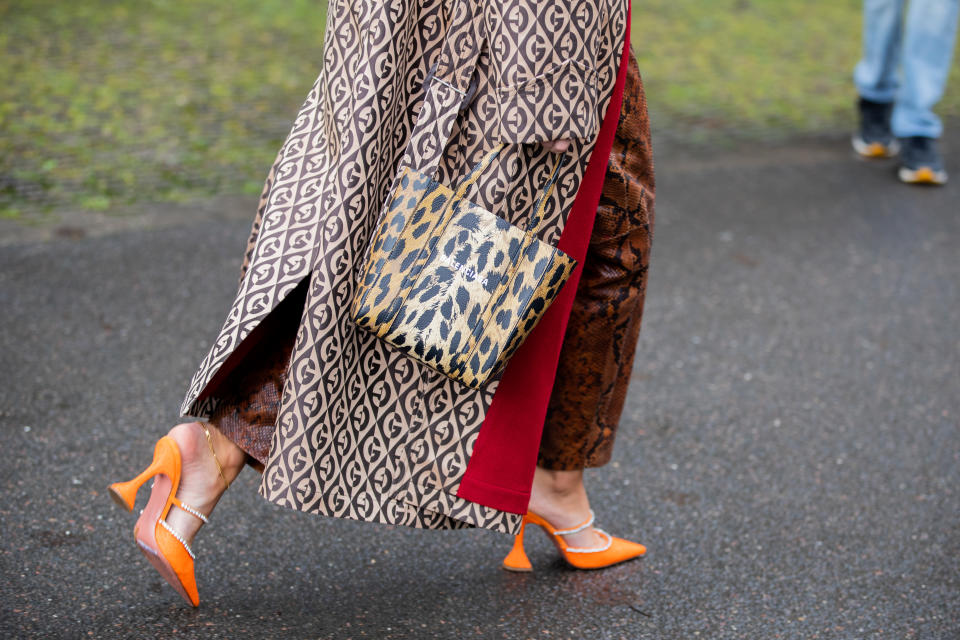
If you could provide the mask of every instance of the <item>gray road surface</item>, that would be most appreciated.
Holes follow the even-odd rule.
[[[173,423],[188,379],[213,338],[231,301],[252,203],[206,203],[207,216],[163,216],[161,228],[61,227],[48,242],[7,225],[0,253],[0,452],[0,523],[0,637],[366,638],[805,639],[952,639],[960,636],[960,154],[947,155],[957,182],[943,189],[908,188],[895,183],[892,165],[859,163],[841,140],[706,154],[660,154],[658,216],[646,318],[614,461],[587,477],[601,527],[649,545],[647,558],[604,572],[576,572],[565,567],[539,531],[531,536],[532,575],[510,575],[497,567],[511,541],[492,532],[425,532],[313,517],[276,508],[256,496],[256,474],[244,472],[198,540],[201,608],[189,609],[149,566],[131,541],[132,516],[115,508],[104,490],[109,482],[130,476],[148,462],[153,441]]]

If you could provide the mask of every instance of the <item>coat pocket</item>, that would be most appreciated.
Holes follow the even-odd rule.
[[[594,139],[600,128],[598,73],[597,69],[601,40],[609,21],[605,0],[585,0],[574,2],[555,0],[500,0],[485,4],[485,17],[492,74],[496,92],[495,130],[502,141],[508,143],[530,143],[563,138]]]
[[[595,68],[580,61],[571,59],[552,68],[545,72],[519,84],[497,88],[498,118],[498,134],[501,140],[508,143],[538,142],[565,138],[578,139],[593,139],[599,131],[597,72]]]

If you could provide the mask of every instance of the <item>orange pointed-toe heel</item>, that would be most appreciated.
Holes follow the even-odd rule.
[[[584,523],[573,528],[561,530],[556,528],[543,518],[532,512],[528,512],[523,519],[520,532],[515,538],[513,547],[503,561],[502,568],[516,572],[531,572],[532,566],[524,548],[524,533],[528,524],[537,525],[545,532],[561,553],[566,562],[575,568],[588,570],[606,568],[646,554],[646,547],[641,544],[615,537],[598,528],[594,530],[607,540],[597,548],[576,548],[568,545],[562,537],[580,532],[593,525],[594,515],[591,510],[590,518]]]
[[[143,553],[154,567],[178,593],[194,607],[200,605],[194,571],[195,555],[183,536],[167,523],[166,518],[173,505],[206,523],[207,516],[176,498],[181,476],[182,462],[180,450],[175,440],[169,436],[164,436],[155,444],[153,461],[143,472],[128,482],[120,482],[110,485],[109,492],[116,503],[130,512],[133,508],[137,491],[149,478],[155,478],[150,498],[134,528],[135,541]],[[208,429],[204,426],[210,448],[224,482],[229,487],[213,449]]]

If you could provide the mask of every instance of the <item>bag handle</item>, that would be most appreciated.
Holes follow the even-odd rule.
[[[540,197],[527,223],[527,231],[535,236],[543,221],[543,215],[547,202],[551,195],[556,183],[560,168],[568,161],[568,157],[566,153],[559,153],[550,176],[543,188],[543,192]]]
[[[398,186],[405,169],[435,178],[443,154],[452,137],[455,121],[470,95],[476,65],[487,39],[483,18],[482,0],[453,0],[450,22],[438,58],[430,69],[424,85],[424,100],[403,154],[394,169],[394,176],[374,225],[373,232],[382,225],[389,203]],[[368,240],[363,259],[357,263],[358,278],[370,256],[371,244]],[[442,7],[436,7],[434,17],[442,11]]]
[[[555,186],[560,168],[568,161],[568,156],[564,153],[559,153],[550,175],[543,187],[543,191],[534,206],[532,214],[528,217],[525,231],[535,235],[543,221],[543,214],[548,200]],[[499,143],[481,159],[461,181],[458,186],[454,196],[455,201],[465,198],[466,194],[505,146],[504,142]]]
[[[454,199],[457,200],[464,198],[468,190],[476,183],[480,176],[489,166],[506,145],[502,142],[494,146],[494,148],[483,157],[460,182],[455,193]]]

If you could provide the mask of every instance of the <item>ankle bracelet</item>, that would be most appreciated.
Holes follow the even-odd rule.
[[[199,422],[205,434],[208,446],[218,469],[219,474],[224,483],[227,490],[231,483],[227,481],[223,472],[223,469],[214,449],[212,441],[212,437],[206,423],[202,422]]]

